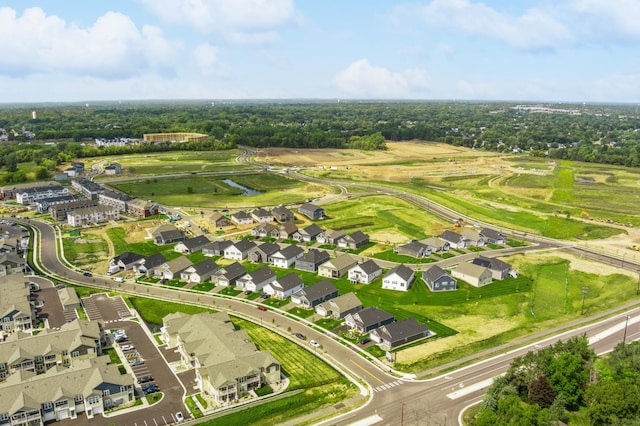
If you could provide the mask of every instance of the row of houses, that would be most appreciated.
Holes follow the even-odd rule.
[[[441,253],[449,251],[450,248],[461,249],[474,246],[480,247],[489,244],[503,245],[505,241],[504,235],[498,231],[488,228],[484,228],[480,231],[469,228],[465,228],[459,233],[450,230],[444,231],[439,237],[433,237],[418,241],[409,241],[408,243],[395,247],[394,251],[398,254],[410,256],[416,258],[428,257],[433,253]]]
[[[249,212],[242,210],[228,215],[221,212],[214,212],[209,218],[210,224],[218,228],[235,225],[240,226],[250,225],[255,223],[262,224],[268,224],[274,222],[281,224],[295,221],[295,213],[286,207],[281,205],[270,210],[263,208],[257,208]],[[308,203],[304,203],[298,207],[297,212],[313,220],[321,219],[325,217],[325,210],[321,207]]]

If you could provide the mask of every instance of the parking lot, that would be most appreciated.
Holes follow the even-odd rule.
[[[82,303],[87,316],[91,320],[99,320],[106,324],[133,316],[131,312],[121,296],[111,297],[104,293],[99,293],[82,299]]]
[[[40,306],[36,308],[37,318],[47,322],[48,328],[58,329],[67,322],[73,321],[77,316],[75,310],[71,310],[65,311],[62,305],[57,289],[51,281],[43,277],[29,276],[28,280],[38,286],[41,290],[32,293],[33,297],[32,302]]]

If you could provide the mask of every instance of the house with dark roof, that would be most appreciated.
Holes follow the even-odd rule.
[[[245,275],[247,272],[246,268],[238,262],[235,262],[220,269],[213,275],[212,280],[217,285],[227,287],[235,285],[237,279]]]
[[[156,253],[146,257],[141,261],[139,268],[138,266],[138,271],[142,273],[146,273],[148,275],[153,275],[156,268],[163,264],[167,261],[165,257],[162,253]]]
[[[238,211],[240,212],[233,213],[231,216],[231,221],[237,225],[249,225],[253,223],[253,219],[250,215],[243,211]]]
[[[439,253],[449,251],[450,247],[449,241],[448,242],[436,237],[430,237],[420,241],[420,243],[427,245],[431,253]]]
[[[304,242],[309,242],[315,240],[317,236],[322,232],[322,228],[321,228],[316,224],[312,224],[302,229],[299,229],[293,236],[293,238],[299,241]]]
[[[362,263],[357,264],[348,270],[348,277],[350,282],[354,284],[369,284],[378,277],[382,275],[383,271],[381,267],[374,260],[370,259]]]
[[[278,235],[280,239],[292,239],[294,236],[298,231],[298,226],[293,222],[283,222],[279,227],[279,235]]]
[[[343,230],[334,230],[328,229],[330,230],[325,230],[316,236],[316,240],[321,244],[327,244],[331,245],[335,244],[337,245],[340,240],[346,236],[346,232]]]
[[[162,225],[151,231],[151,235],[156,245],[162,245],[180,242],[185,240],[186,236],[183,231],[178,229],[172,225]]]
[[[346,315],[345,319],[345,323],[350,329],[355,330],[362,334],[365,334],[376,328],[395,322],[395,316],[387,312],[374,307],[367,307],[355,313]]]
[[[110,206],[116,208],[122,212],[127,212],[127,205],[133,198],[126,194],[109,190],[106,190],[99,194],[98,195],[98,200],[101,205],[105,205]]]
[[[295,216],[293,212],[287,208],[283,206],[279,206],[272,209],[271,213],[276,221],[280,223],[288,222],[292,222],[295,220]]]
[[[174,246],[174,251],[179,252],[185,254],[190,254],[195,253],[200,251],[207,245],[211,242],[205,235],[200,235],[193,238],[187,239],[179,243]]]
[[[306,216],[310,219],[314,220],[323,219],[325,216],[325,211],[322,207],[309,203],[304,203],[298,208],[298,212]]]
[[[398,265],[387,272],[382,280],[382,288],[386,289],[404,291],[408,291],[414,279],[415,275],[413,269],[412,269],[405,265]]]
[[[137,269],[145,257],[142,255],[131,252],[125,252],[111,259],[110,262],[107,273],[112,274],[116,273],[122,270],[130,270]]]
[[[234,260],[243,260],[247,258],[251,252],[255,249],[257,245],[253,242],[248,240],[239,240],[224,249],[224,258]]]
[[[348,254],[340,254],[335,259],[331,259],[318,267],[318,275],[329,278],[340,278],[347,275],[350,268],[351,268],[357,264],[356,258]]]
[[[300,277],[295,273],[292,272],[282,277],[276,279],[264,287],[264,293],[268,294],[278,299],[282,300],[290,297],[291,295],[304,288],[304,283]]]
[[[507,263],[496,258],[491,258],[480,255],[473,259],[471,263],[478,265],[488,268],[491,271],[493,279],[502,280],[508,277],[511,273],[512,269],[511,265]]]
[[[208,258],[198,263],[188,267],[180,273],[180,279],[189,283],[202,283],[206,281],[211,279],[219,267],[212,259]]]
[[[457,289],[457,280],[451,276],[443,269],[437,265],[433,265],[422,273],[422,278],[430,290],[434,292],[439,291],[448,291]]]
[[[275,253],[271,255],[271,263],[276,267],[283,268],[287,268],[293,265],[297,259],[298,259],[304,254],[304,250],[300,247],[295,245],[290,245],[279,250]]]
[[[359,299],[352,291],[329,300],[318,305],[315,308],[316,313],[322,316],[331,316],[337,319],[345,318],[348,314],[352,314],[362,310],[363,306]]]
[[[260,238],[279,238],[280,232],[279,227],[271,223],[261,223],[251,229],[250,233],[253,237]]]
[[[105,188],[98,184],[88,179],[84,178],[79,178],[77,179],[73,179],[71,183],[73,189],[82,194],[88,199],[97,200],[99,194],[105,191]]]
[[[481,287],[490,284],[492,281],[492,272],[486,267],[472,263],[463,262],[451,271],[451,275],[468,283],[476,287]]]
[[[301,305],[301,307],[309,309],[325,301],[329,300],[338,296],[338,290],[332,282],[326,279],[314,284],[306,287],[291,295],[291,301],[295,304]]]
[[[405,344],[410,343],[429,336],[431,334],[427,326],[420,324],[413,318],[408,318],[403,320],[395,322],[373,329],[370,333],[370,338],[384,349],[388,350],[396,348]]]
[[[427,257],[431,254],[431,250],[429,246],[418,241],[414,240],[402,245],[394,247],[394,252],[400,255],[410,256],[416,258],[422,258]]]
[[[369,244],[370,240],[369,235],[364,233],[361,231],[356,231],[351,234],[347,235],[343,238],[338,241],[338,247],[342,248],[355,249],[362,247]]]
[[[193,265],[192,261],[184,255],[177,258],[170,260],[166,262],[154,269],[154,275],[162,277],[163,280],[171,280],[175,278],[179,278],[182,271]]]
[[[278,244],[267,242],[260,244],[249,254],[248,259],[253,262],[258,263],[271,263],[271,256],[275,253],[280,250],[280,246]]]
[[[467,247],[467,243],[463,236],[455,232],[447,230],[442,233],[439,237],[440,239],[449,243],[450,247],[460,249]]]
[[[503,234],[496,230],[489,228],[483,228],[480,232],[481,235],[487,243],[502,245],[505,244],[506,240]]]
[[[220,212],[213,212],[209,218],[209,223],[215,227],[217,228],[221,228],[232,225],[232,223],[231,219]]]
[[[322,264],[326,262],[330,259],[330,255],[327,251],[315,249],[311,249],[306,253],[305,253],[299,258],[295,262],[295,269],[312,272],[316,272],[318,267]]]
[[[204,256],[223,256],[225,249],[233,244],[230,240],[222,240],[220,241],[214,241],[209,243],[201,249]]]
[[[15,253],[10,252],[0,253],[0,276],[10,275],[17,274],[21,274],[25,273],[26,261],[24,257],[20,256]]]
[[[479,231],[469,228],[464,228],[461,232],[462,237],[467,241],[467,246],[484,246],[485,242],[484,238]]]
[[[261,290],[268,284],[274,281],[276,278],[276,273],[266,265],[252,272],[246,274],[236,280],[236,288],[239,289],[253,292]]]
[[[256,222],[261,223],[266,223],[273,222],[274,220],[273,214],[266,210],[262,208],[257,208],[259,209],[256,209],[251,212],[251,216]]]

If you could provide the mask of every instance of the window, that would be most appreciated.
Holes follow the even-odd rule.
[[[43,360],[43,356],[41,355],[36,355],[35,357],[35,361],[38,362],[42,362]]]
[[[74,351],[71,353],[71,357],[79,357],[79,351]]]
[[[55,402],[55,408],[66,407],[68,404],[68,400],[62,400]]]
[[[110,391],[109,389],[105,389],[104,391],[103,389],[103,396],[105,397],[110,395]]]
[[[68,350],[63,350],[62,353],[63,356],[68,356]]]
[[[3,322],[5,322],[6,323],[11,321],[11,318],[9,317],[3,317]]]
[[[79,394],[81,395],[77,395],[74,397],[74,401],[77,403],[81,403],[85,400],[84,399],[83,395]]]
[[[99,403],[100,399],[100,397],[96,395],[95,395],[88,397],[87,402],[90,404],[95,404]]]
[[[43,408],[45,411],[49,411],[53,409],[53,404],[50,402],[47,402],[43,403]]]
[[[4,412],[6,413],[0,413],[0,421],[5,421],[9,420],[9,416],[8,413]]]

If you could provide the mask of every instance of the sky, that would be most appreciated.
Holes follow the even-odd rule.
[[[95,100],[242,99],[300,99],[497,100],[544,102],[640,102],[640,0],[426,0],[422,1],[357,0],[3,0],[0,5],[0,102],[74,102]]]

